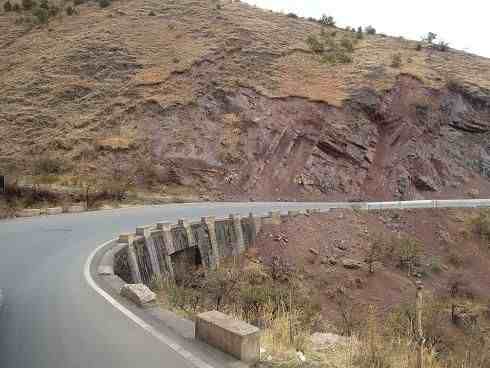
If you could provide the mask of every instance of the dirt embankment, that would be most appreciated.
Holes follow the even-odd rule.
[[[322,307],[322,313],[329,320],[338,320],[339,312],[335,297],[338,290],[352,298],[361,310],[365,310],[371,304],[383,315],[394,307],[404,303],[413,303],[415,292],[415,280],[422,281],[427,291],[441,297],[448,297],[451,283],[456,279],[466,286],[469,297],[484,300],[490,298],[490,245],[472,232],[473,227],[468,222],[478,214],[475,210],[425,210],[386,211],[373,213],[338,210],[329,213],[295,217],[280,225],[262,228],[259,238],[255,256],[266,264],[285,263],[298,272],[312,291],[312,296]],[[412,270],[400,263],[401,257],[408,254],[400,251],[407,245],[402,242],[407,238],[417,241],[419,245]],[[381,248],[374,260],[374,273],[370,273],[368,263],[373,243],[381,244]]]

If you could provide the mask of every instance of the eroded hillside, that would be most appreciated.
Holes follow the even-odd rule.
[[[443,52],[428,48],[417,49],[417,42],[377,35],[367,35],[355,42],[351,63],[341,64],[324,63],[306,43],[308,36],[327,32],[332,39],[354,37],[351,32],[328,27],[323,32],[317,23],[257,9],[239,2],[134,0],[115,2],[105,10],[90,2],[78,6],[80,15],[56,17],[46,26],[30,26],[16,21],[18,14],[0,14],[0,124],[3,140],[0,150],[1,161],[29,171],[28,158],[49,154],[64,158],[75,165],[88,156],[95,176],[105,156],[117,154],[119,159],[130,162],[144,154],[147,165],[157,178],[151,189],[159,192],[163,186],[178,186],[193,194],[207,193],[214,198],[301,199],[412,198],[479,195],[490,196],[490,185],[485,167],[490,164],[490,60],[452,50]],[[394,53],[400,53],[402,62],[400,67],[391,66]]]

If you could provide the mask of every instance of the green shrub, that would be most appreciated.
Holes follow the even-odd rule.
[[[111,0],[98,0],[98,3],[101,8],[105,8],[110,6],[111,4]]]
[[[403,268],[407,268],[410,274],[415,266],[419,265],[420,257],[423,251],[423,246],[420,242],[415,239],[409,237],[405,237],[400,239],[394,246],[394,251],[398,258],[399,266]]]
[[[84,0],[74,0],[73,2],[74,6],[78,6],[84,3]]]
[[[347,51],[349,52],[353,52],[354,51],[354,47],[352,41],[348,38],[346,37],[342,39],[340,43],[343,48]]]
[[[151,16],[156,16],[156,14],[153,10],[151,11],[150,11],[148,15]]]
[[[47,156],[42,156],[38,158],[33,161],[32,173],[35,175],[46,175],[61,174],[65,169],[65,165],[64,161],[58,158],[46,155]],[[42,17],[47,16],[47,11],[44,9],[41,10],[45,13],[40,16]]]
[[[370,35],[375,35],[376,33],[376,29],[370,25],[365,28],[365,32]]]
[[[395,68],[397,68],[401,67],[402,61],[402,57],[400,53],[397,53],[393,55],[392,58],[391,66]]]
[[[9,0],[8,0],[4,3],[3,7],[5,12],[9,12],[12,11],[12,6]]]
[[[298,17],[299,16],[294,13],[291,12],[287,14],[287,17],[297,19]]]
[[[39,24],[44,24],[48,23],[49,19],[49,11],[43,8],[39,7],[34,9],[33,14]]]
[[[15,12],[20,12],[21,10],[21,8],[19,4],[17,3],[16,3],[12,6],[12,10]]]
[[[312,51],[319,54],[324,52],[324,46],[315,36],[311,35],[309,35],[306,41]]]
[[[471,225],[474,231],[482,240],[486,241],[490,241],[490,210],[481,210],[477,217],[471,220]]]
[[[53,17],[57,15],[60,11],[60,9],[57,5],[51,4],[48,10],[49,17]]]
[[[431,271],[434,273],[439,273],[443,271],[441,260],[437,257],[432,257],[429,262],[429,266]]]
[[[65,10],[67,15],[70,16],[72,16],[75,12],[75,8],[71,6],[68,6]]]
[[[22,0],[21,2],[23,10],[29,10],[33,8],[35,4],[34,0]]]
[[[441,41],[437,44],[436,49],[442,52],[445,52],[449,50],[449,43],[448,43],[444,41]]]

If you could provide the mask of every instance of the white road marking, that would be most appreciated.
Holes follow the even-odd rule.
[[[202,360],[187,350],[179,344],[175,342],[169,337],[164,335],[125,307],[97,285],[93,279],[90,272],[90,266],[96,253],[102,248],[115,240],[114,239],[104,243],[91,252],[84,265],[84,276],[87,282],[93,289],[110,303],[114,307],[135,323],[145,330],[160,341],[168,346],[185,359],[190,362],[198,368],[215,368]]]

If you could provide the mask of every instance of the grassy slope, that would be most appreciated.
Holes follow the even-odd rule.
[[[223,2],[219,10],[214,1],[180,1],[125,0],[115,2],[108,9],[101,9],[93,2],[79,6],[80,16],[55,18],[45,27],[16,24],[16,13],[0,14],[0,97],[2,101],[0,125],[4,141],[0,148],[1,162],[15,160],[20,164],[25,157],[51,151],[75,161],[84,152],[104,149],[138,151],[151,133],[145,130],[147,116],[139,112],[153,108],[159,111],[180,106],[191,106],[214,85],[226,91],[245,86],[271,97],[298,96],[340,107],[354,92],[366,86],[381,92],[392,87],[399,73],[408,73],[418,77],[428,86],[440,88],[450,80],[456,80],[474,90],[490,91],[490,60],[461,52],[415,51],[416,42],[380,36],[367,36],[354,46],[353,63],[334,66],[320,62],[305,43],[307,36],[321,33],[318,24],[259,9],[237,2]],[[180,126],[176,135],[176,144],[188,148],[194,144],[196,126]],[[392,55],[402,53],[402,68],[391,68]],[[338,38],[350,33],[338,31]],[[148,16],[152,10],[157,16]]]

